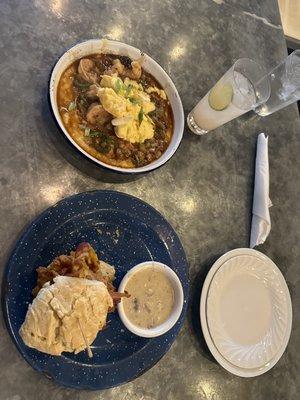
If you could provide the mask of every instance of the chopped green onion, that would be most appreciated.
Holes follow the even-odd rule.
[[[72,110],[76,109],[76,101],[71,101],[68,106],[68,111],[72,111]]]
[[[143,120],[144,115],[143,108],[141,108],[138,114],[138,119],[140,126]]]
[[[106,154],[107,153],[111,150],[111,148],[108,144],[107,142],[102,142],[99,146],[98,148],[99,152]]]
[[[132,83],[131,85],[130,83],[127,87],[126,85],[125,97],[128,97],[133,87]]]
[[[84,130],[85,137],[86,136],[90,136],[90,128],[89,127],[85,127]]]
[[[121,90],[123,85],[120,79],[117,79],[116,83],[115,84],[115,89],[116,93],[119,93]]]
[[[98,131],[90,130],[89,135],[89,137],[96,137],[104,135],[102,133]]]
[[[130,97],[128,98],[132,104],[139,104],[139,102],[136,98]]]
[[[75,86],[82,89],[86,89],[90,87],[91,85],[91,83],[87,82],[81,82],[77,79],[75,77],[73,82],[74,86]]]
[[[115,140],[112,136],[108,135],[107,135],[106,139],[108,143],[112,144],[115,143]]]

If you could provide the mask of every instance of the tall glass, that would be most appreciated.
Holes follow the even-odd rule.
[[[236,61],[233,65],[195,107],[189,114],[187,118],[187,122],[190,130],[196,134],[201,135],[210,131],[253,109],[267,100],[270,94],[270,87],[268,79],[261,81],[265,73],[259,64],[250,59],[244,58]]]
[[[259,115],[264,116],[271,114],[278,110],[279,110],[300,99],[300,50],[297,50],[292,53],[278,65],[266,75],[263,79],[266,79],[270,81],[271,89],[271,93],[269,99],[255,110]]]

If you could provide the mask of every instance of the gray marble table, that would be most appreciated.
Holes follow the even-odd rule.
[[[114,399],[119,400],[184,399],[235,400],[260,399],[285,400],[296,399],[300,389],[300,268],[299,264],[300,250],[300,120],[295,105],[264,119],[251,114],[236,120],[203,137],[196,137],[186,130],[180,149],[166,166],[137,180],[125,183],[110,183],[87,162],[65,147],[50,116],[47,104],[47,85],[50,71],[56,59],[64,50],[77,42],[90,38],[104,37],[118,39],[138,47],[151,55],[164,67],[176,84],[186,113],[238,57],[249,57],[257,60],[268,68],[287,55],[276,0],[165,0],[115,0],[109,1],[81,0],[0,0],[0,94],[1,98],[0,117],[0,177],[1,199],[0,219],[1,275],[10,250],[23,228],[43,210],[63,197],[86,190],[111,188],[140,197],[164,214],[178,232],[187,253],[192,284],[191,305],[185,325],[168,354],[153,368],[131,383],[102,392],[75,391],[59,387],[31,369],[21,357],[12,343],[2,322],[0,328],[0,400]],[[276,366],[263,376],[251,379],[238,378],[226,372],[210,358],[198,336],[197,307],[201,280],[214,259],[230,249],[248,246],[256,136],[262,130],[269,135],[271,182],[270,192],[273,203],[271,211],[272,230],[267,242],[259,248],[277,263],[287,280],[291,293],[294,313],[292,335],[286,352]]]

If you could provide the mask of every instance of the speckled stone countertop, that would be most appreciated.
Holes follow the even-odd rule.
[[[108,178],[99,174],[93,165],[81,158],[64,143],[54,124],[47,105],[47,87],[50,71],[56,59],[70,46],[85,39],[103,37],[118,39],[144,50],[160,63],[174,80],[182,99],[185,111],[189,111],[195,103],[232,64],[238,57],[254,58],[268,68],[287,55],[276,0],[190,0],[142,1],[12,0],[0,2],[0,46],[1,50],[0,87],[1,104],[0,113],[0,176],[1,204],[0,215],[1,275],[10,250],[24,227],[40,212],[62,198],[85,190],[111,188],[138,196],[159,210],[177,230],[187,253],[192,283],[191,304],[185,325],[172,348],[156,366],[129,384],[102,392],[75,391],[59,387],[31,369],[18,353],[7,333],[2,320],[0,330],[0,400],[114,399],[119,400],[183,399],[236,400],[256,399],[289,400],[296,399],[300,389],[300,292],[299,288],[300,226],[300,121],[295,104],[264,119],[252,114],[242,117],[203,137],[197,137],[186,130],[179,150],[169,163],[162,168],[137,180],[124,183],[111,183]],[[265,375],[251,379],[238,378],[228,373],[212,360],[201,340],[198,319],[198,304],[202,279],[214,260],[229,249],[248,246],[251,208],[256,137],[262,130],[269,135],[269,145],[271,178],[270,195],[274,205],[271,210],[272,230],[266,243],[259,248],[276,262],[287,280],[293,303],[293,330],[287,350],[277,365]]]

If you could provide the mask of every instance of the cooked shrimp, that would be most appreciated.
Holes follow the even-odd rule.
[[[131,64],[132,70],[132,74],[134,79],[140,79],[142,73],[142,69],[141,64],[137,61],[133,61]]]
[[[113,62],[113,66],[112,68],[116,70],[114,71],[120,74],[123,74],[125,69],[124,65],[123,65],[119,59],[115,59]]]
[[[88,59],[81,59],[78,68],[78,73],[87,81],[92,83],[96,83],[97,81],[97,75],[95,71],[93,70],[95,66],[94,62],[92,60]]]
[[[121,63],[119,59],[115,59],[114,61],[113,59],[113,65],[108,68],[104,71],[103,75],[110,75],[108,76],[114,75],[118,76],[120,74],[118,73],[123,74],[124,69],[124,65]]]
[[[131,62],[131,68],[127,68],[123,65],[119,59],[115,59],[113,62],[113,66],[108,70],[104,74],[110,75],[115,74],[119,74],[125,77],[136,80],[140,79],[142,73],[142,69],[141,64],[139,61],[135,61]]]
[[[111,119],[111,115],[100,105],[96,103],[92,103],[87,112],[86,117],[87,121],[92,125],[102,125],[109,121]]]
[[[89,87],[89,88],[85,93],[85,95],[89,100],[94,101],[92,100],[97,100],[98,98],[97,94],[100,87],[99,85],[95,84],[94,84]]]

